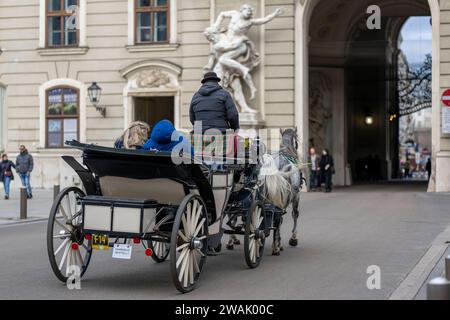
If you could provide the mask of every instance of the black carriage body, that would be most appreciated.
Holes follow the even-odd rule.
[[[209,218],[208,224],[216,222],[221,213],[216,212],[214,196],[209,180],[205,175],[202,167],[189,158],[184,158],[184,163],[180,164],[175,164],[172,160],[171,153],[150,151],[117,149],[92,145],[83,144],[76,141],[66,142],[71,147],[79,149],[83,151],[83,163],[87,168],[82,167],[73,157],[64,156],[63,158],[78,174],[82,182],[88,196],[99,196],[104,197],[99,181],[103,177],[109,176],[139,180],[162,179],[169,179],[184,185],[186,196],[192,189],[196,189],[205,203]],[[149,199],[146,201],[153,201],[155,206],[166,206],[170,208],[171,204],[158,202],[158,199]],[[105,199],[106,204],[111,201]],[[128,198],[129,203],[133,202]]]
[[[80,188],[72,187],[61,190],[52,207],[47,230],[48,252],[53,272],[64,283],[68,277],[69,256],[76,260],[80,249],[85,247],[87,251],[85,258],[81,260],[82,274],[86,271],[92,253],[93,239],[86,234],[102,234],[117,238],[143,238],[148,246],[146,250],[157,262],[162,262],[170,255],[171,278],[176,288],[184,293],[194,289],[208,254],[220,247],[223,233],[243,234],[245,258],[249,267],[254,268],[258,266],[263,254],[265,241],[277,211],[265,206],[258,182],[259,164],[237,164],[221,166],[221,170],[213,170],[203,163],[198,163],[189,158],[184,158],[181,164],[174,163],[170,153],[135,150],[114,149],[71,141],[66,144],[83,152],[81,165],[72,157],[66,156],[62,157],[78,174],[83,184],[86,194]],[[224,219],[228,217],[239,216],[246,226],[225,230]],[[69,230],[58,220],[62,212],[65,223],[73,227]],[[53,244],[53,240],[65,238],[57,248]],[[244,180],[240,188],[236,187],[238,178]],[[63,252],[63,257],[57,262],[58,252]],[[62,204],[64,199],[70,204],[64,208]],[[67,271],[62,270],[65,262]],[[70,202],[70,194],[75,200]],[[59,232],[54,226],[62,228]]]

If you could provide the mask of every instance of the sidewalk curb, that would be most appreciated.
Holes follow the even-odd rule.
[[[0,228],[4,227],[8,227],[20,225],[24,225],[33,223],[46,221],[49,219],[47,218],[29,218],[25,220],[1,219],[0,220]],[[8,221],[3,223],[2,221]]]
[[[438,235],[432,243],[430,247],[401,283],[391,294],[388,298],[388,300],[413,300],[416,296],[435,267],[445,253],[450,244],[450,225],[445,230]]]

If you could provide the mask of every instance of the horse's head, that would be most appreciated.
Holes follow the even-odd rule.
[[[293,128],[289,128],[284,130],[280,128],[281,137],[282,137],[280,145],[280,149],[286,149],[296,154],[298,150],[299,145],[298,144],[298,133],[297,127]]]

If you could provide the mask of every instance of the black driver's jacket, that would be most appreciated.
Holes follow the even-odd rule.
[[[199,90],[193,96],[190,107],[190,122],[194,125],[196,121],[202,121],[202,133],[211,128],[218,129],[223,133],[228,129],[239,130],[239,114],[230,93],[224,89],[216,82],[209,81],[203,84]]]

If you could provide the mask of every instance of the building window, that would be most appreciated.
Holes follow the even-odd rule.
[[[46,148],[60,148],[64,147],[64,142],[69,140],[79,140],[79,90],[71,87],[57,87],[46,90]]]
[[[138,44],[142,44],[168,42],[169,40],[169,23],[170,17],[169,0],[135,0],[135,42]]]
[[[79,0],[46,0],[46,47],[53,47],[78,46],[79,42],[79,28],[78,24],[79,18],[78,16],[79,12]]]

